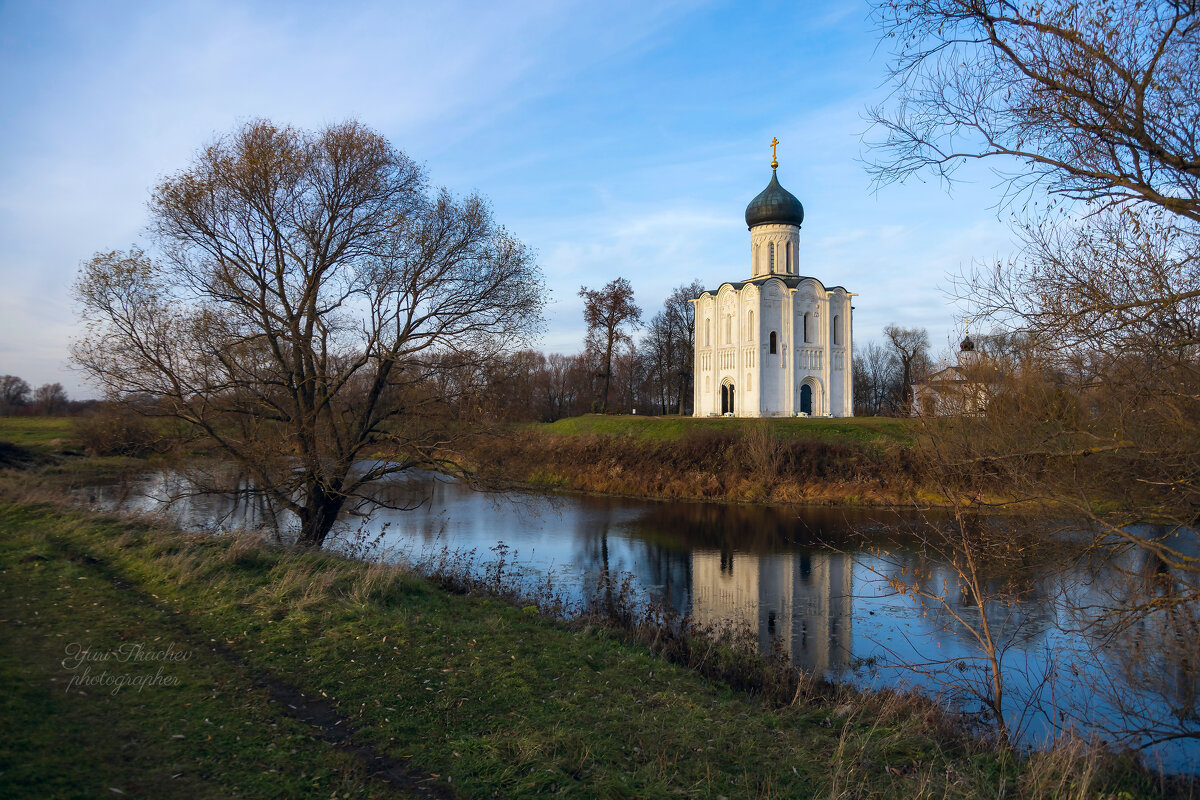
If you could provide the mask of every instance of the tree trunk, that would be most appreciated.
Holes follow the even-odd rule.
[[[310,493],[304,509],[300,515],[301,526],[297,544],[302,547],[320,548],[328,536],[344,504],[344,498],[330,495],[324,492],[316,491]]]
[[[605,371],[603,395],[601,405],[601,411],[607,414],[609,403],[609,398],[612,363],[613,337],[610,333],[606,350]]]

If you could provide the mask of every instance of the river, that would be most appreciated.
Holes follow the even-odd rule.
[[[391,482],[381,496],[387,506],[417,506],[406,510],[378,506],[365,521],[349,520],[332,546],[348,548],[374,542],[371,557],[421,562],[445,551],[473,554],[474,569],[485,570],[501,545],[516,578],[532,588],[550,576],[556,588],[577,600],[598,584],[602,575],[628,575],[636,589],[707,625],[736,625],[757,636],[761,648],[782,647],[800,669],[864,687],[911,687],[942,698],[953,707],[975,715],[983,709],[973,694],[988,678],[971,629],[979,629],[980,610],[963,599],[956,572],[905,534],[929,523],[917,514],[886,511],[653,501],[577,495],[556,496],[482,493],[432,473],[415,473]],[[1200,730],[1194,717],[1196,682],[1193,673],[1156,665],[1148,681],[1145,663],[1129,663],[1128,640],[1106,641],[1080,629],[1080,609],[1112,597],[1114,583],[1092,570],[1050,565],[1023,583],[1019,602],[991,604],[986,612],[1003,650],[1005,714],[1026,744],[1034,745],[1070,726],[1112,742],[1143,745],[1154,736],[1143,731]],[[177,497],[186,483],[175,474],[149,474],[130,484],[92,487],[82,494],[97,507],[166,512],[185,528],[212,530],[260,527],[264,515],[236,495]],[[1147,762],[1171,772],[1200,772],[1200,739],[1176,739],[1143,749]],[[918,567],[945,589],[946,604],[896,592],[887,578],[902,578]]]

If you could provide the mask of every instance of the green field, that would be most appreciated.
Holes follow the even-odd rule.
[[[879,443],[886,442],[910,443],[916,429],[914,420],[880,417],[826,418],[770,418],[760,419],[718,418],[700,418],[673,416],[609,415],[590,414],[562,419],[552,423],[530,425],[529,429],[538,432],[560,435],[596,434],[658,440],[679,439],[696,431],[748,431],[764,425],[779,438],[831,440],[847,439],[859,442]]]
[[[56,451],[70,448],[74,445],[73,432],[73,418],[66,417],[16,416],[0,416],[0,441],[27,448],[44,451]]]

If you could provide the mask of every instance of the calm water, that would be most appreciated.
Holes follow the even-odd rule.
[[[970,713],[980,709],[965,690],[985,679],[968,626],[978,626],[980,610],[961,601],[954,572],[907,542],[902,530],[923,524],[920,519],[891,512],[762,507],[589,497],[501,496],[476,492],[459,483],[423,473],[392,482],[382,496],[388,506],[418,506],[407,512],[378,507],[366,523],[348,523],[340,541],[379,538],[381,558],[422,559],[444,549],[475,553],[477,567],[482,570],[502,541],[518,574],[532,586],[551,574],[557,587],[578,598],[597,585],[604,572],[629,574],[637,588],[706,624],[744,626],[757,634],[761,647],[782,646],[800,668],[864,686],[914,686]],[[1007,717],[1022,728],[1024,740],[1032,745],[1066,726],[1090,729],[1109,741],[1142,741],[1127,732],[1132,723],[1170,724],[1173,708],[1195,708],[1195,681],[1186,673],[1171,678],[1171,664],[1124,663],[1128,642],[1102,642],[1080,631],[1079,607],[1102,601],[1120,588],[1115,580],[1079,569],[1050,571],[1025,582],[1020,604],[987,609],[988,618],[1003,643]],[[234,495],[177,499],[168,510],[182,526],[200,529],[252,528],[262,523],[262,515]],[[100,506],[162,511],[183,484],[177,476],[148,475],[133,486],[90,488],[87,499]],[[945,587],[950,608],[894,592],[886,578],[920,566]],[[1181,740],[1146,749],[1147,761],[1173,771],[1200,772],[1200,741]],[[1124,565],[1136,574],[1138,563]]]

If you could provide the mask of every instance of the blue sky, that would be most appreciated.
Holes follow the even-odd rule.
[[[35,385],[59,379],[75,397],[92,393],[66,363],[68,342],[78,329],[69,289],[79,264],[93,253],[142,242],[149,188],[161,177],[183,168],[200,145],[254,117],[311,128],[354,116],[382,133],[426,168],[432,182],[457,192],[478,191],[491,199],[498,220],[536,249],[552,293],[544,351],[576,352],[584,335],[578,289],[628,277],[648,319],[672,288],[697,278],[711,287],[748,276],[749,238],[742,217],[746,203],[769,181],[770,138],[779,137],[780,181],[805,204],[799,271],[856,292],[856,342],[875,340],[887,322],[928,327],[935,349],[948,346],[960,315],[940,289],[965,264],[1005,256],[1012,248],[1009,230],[997,216],[998,189],[982,170],[950,193],[935,182],[910,182],[873,193],[862,163],[865,108],[883,96],[886,60],[864,1],[828,2],[231,3],[209,0],[193,3],[0,2],[0,373],[21,375]]]

